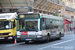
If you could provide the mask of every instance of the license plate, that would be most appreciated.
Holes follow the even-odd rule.
[[[33,40],[31,39],[24,39],[27,40]]]
[[[4,39],[4,37],[0,38],[0,39]]]

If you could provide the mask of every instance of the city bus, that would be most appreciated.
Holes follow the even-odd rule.
[[[17,18],[17,13],[1,13],[0,16],[0,41],[7,41],[7,40],[11,41],[15,39],[16,34],[17,30],[17,23],[16,16]]]
[[[17,27],[17,31],[18,29],[17,34],[17,40],[21,40],[26,42],[24,43],[29,43],[29,41],[41,41],[48,42],[52,39],[57,39],[55,38],[62,39],[60,38],[64,36],[64,23],[62,18],[51,15],[44,14],[36,13],[19,13],[17,19],[17,25],[18,23]]]

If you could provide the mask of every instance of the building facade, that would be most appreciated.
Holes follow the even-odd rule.
[[[26,12],[30,11],[43,13],[48,14],[57,14],[55,13],[59,10],[57,9],[62,9],[60,8],[64,6],[64,3],[60,0],[55,1],[57,0],[5,0],[7,1],[3,0],[0,0],[0,12],[12,12],[16,11],[21,12]],[[31,11],[31,9],[32,9],[32,10]]]
[[[66,27],[65,30],[68,31],[70,30],[70,27],[73,27],[74,29],[75,25],[75,3],[74,5],[75,1],[74,3],[75,0],[63,0],[64,4],[65,2],[65,7],[62,7],[61,9],[61,13],[59,13],[59,16],[63,18],[68,20],[69,21],[73,23],[71,24],[66,24],[65,27]]]

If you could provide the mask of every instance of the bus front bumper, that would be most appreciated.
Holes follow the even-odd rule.
[[[23,35],[21,36],[17,36],[17,41],[41,41],[46,40],[46,37],[42,36],[38,36],[36,35],[37,36],[33,35],[27,36],[28,35]]]
[[[14,39],[14,36],[9,36],[5,37],[0,37],[0,41],[12,40]]]

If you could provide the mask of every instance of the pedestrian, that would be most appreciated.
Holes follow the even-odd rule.
[[[71,28],[71,32],[73,30],[72,26]]]
[[[73,28],[74,30],[74,35],[75,33],[75,27]]]
[[[70,26],[70,30],[71,32],[71,28]]]

